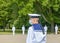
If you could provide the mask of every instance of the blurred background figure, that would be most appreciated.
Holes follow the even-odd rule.
[[[13,35],[14,37],[15,33],[15,29],[16,29],[14,25],[13,25],[12,29]]]
[[[25,26],[23,24],[22,29],[22,33],[24,36],[25,32]]]
[[[55,34],[58,34],[58,27],[59,26],[55,25]]]
[[[47,33],[47,28],[48,28],[45,24],[44,29],[46,35]]]
[[[45,35],[47,35],[47,31],[48,29],[47,25],[45,25],[44,28]],[[46,39],[47,41],[47,36],[45,37],[45,41]],[[46,41],[44,42],[48,43]]]

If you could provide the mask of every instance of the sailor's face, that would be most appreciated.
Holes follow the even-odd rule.
[[[30,19],[32,23],[33,24],[37,24],[39,19],[40,18],[30,18]]]

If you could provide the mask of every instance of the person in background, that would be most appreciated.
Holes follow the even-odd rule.
[[[47,33],[47,28],[48,28],[45,24],[44,29],[46,35]]]
[[[58,27],[59,26],[55,25],[55,34],[58,34]]]
[[[12,29],[13,35],[14,37],[15,33],[15,29],[16,29],[14,25],[13,25]]]
[[[47,32],[48,28],[45,24],[44,28],[45,36],[46,34],[45,40],[48,40],[47,39]],[[47,41],[45,41],[45,42],[46,42]]]
[[[24,36],[25,32],[25,26],[23,24],[22,29],[22,33]]]

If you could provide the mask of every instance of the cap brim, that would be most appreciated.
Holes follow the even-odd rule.
[[[35,17],[40,16],[42,15],[37,14],[27,14],[31,17],[32,16],[37,16]]]

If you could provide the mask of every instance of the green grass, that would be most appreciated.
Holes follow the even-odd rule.
[[[0,28],[0,35],[7,35],[5,34],[9,35],[12,34],[12,30],[10,29],[5,29],[5,33],[2,28],[1,30]],[[15,33],[18,34],[22,34],[22,30],[20,29],[16,29]],[[27,33],[27,30],[24,32]]]
[[[1,30],[0,28],[0,35],[11,34],[12,33],[9,29],[9,32],[5,30],[5,33],[2,28]]]
[[[11,32],[0,32],[0,35],[11,35],[13,33]],[[21,34],[21,32],[14,32],[17,34]]]
[[[5,29],[5,33],[2,28],[1,30],[0,28],[0,35],[8,35],[12,34],[12,30],[10,29]],[[22,34],[22,30],[20,29],[16,29],[16,34]],[[51,33],[49,29],[47,33],[50,34],[51,34]],[[27,34],[27,30],[26,29],[25,34]],[[59,29],[59,33],[60,35],[60,31]]]

